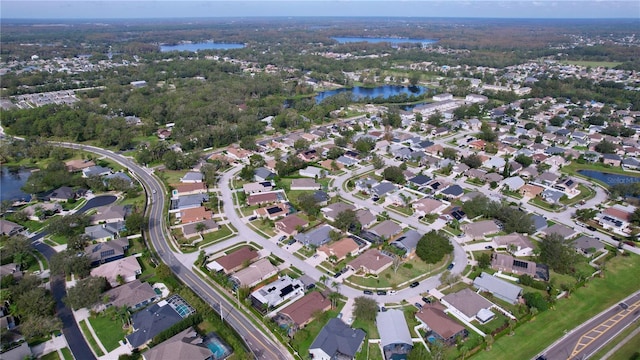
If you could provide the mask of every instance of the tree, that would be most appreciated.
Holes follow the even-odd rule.
[[[471,168],[478,168],[482,166],[482,160],[479,155],[473,154],[466,157],[462,160],[462,162]]]
[[[573,248],[573,241],[567,239],[556,233],[551,233],[544,238],[540,243],[540,261],[548,265],[554,270],[562,274],[566,274],[570,272],[577,261],[579,256]]]
[[[578,219],[584,222],[588,221],[594,218],[599,212],[599,209],[583,208],[582,209],[578,209],[575,214]]]
[[[486,349],[487,351],[491,350],[494,340],[493,336],[491,335],[486,335],[484,338],[485,343],[486,345]]]
[[[427,122],[429,124],[437,127],[441,125],[442,124],[443,116],[439,111],[436,111],[436,112],[429,116]]]
[[[525,302],[530,309],[534,308],[540,311],[546,311],[548,308],[548,304],[541,293],[537,292],[529,292],[522,295]]]
[[[293,144],[294,149],[299,150],[297,151],[307,150],[310,146],[310,145],[309,141],[303,138],[301,138],[294,141],[294,146]]]
[[[416,247],[416,253],[418,257],[427,263],[433,264],[438,262],[444,258],[444,256],[453,252],[453,247],[447,237],[442,233],[433,230],[421,237]]]
[[[374,154],[371,159],[371,162],[375,169],[380,169],[384,167],[385,165],[385,163],[382,157],[376,154]]]
[[[87,277],[76,282],[75,286],[68,289],[67,291],[67,295],[64,301],[71,307],[77,310],[78,309],[91,306],[99,302],[101,293],[107,289],[109,285],[104,277]]]
[[[409,77],[409,82],[411,86],[416,86],[419,82],[421,78],[421,74],[418,72],[414,71],[413,73],[412,71]]]
[[[48,335],[53,332],[62,328],[62,323],[59,318],[55,316],[50,315],[48,316],[30,316],[23,320],[20,329],[22,333],[27,339],[31,339],[39,337],[43,337]]]
[[[402,257],[398,256],[399,255],[394,255],[393,257],[392,268],[395,274],[399,268],[403,263]]]
[[[125,220],[125,224],[127,231],[131,234],[139,234],[145,227],[148,222],[148,218],[146,218],[142,212],[133,211],[131,214],[129,214]]]
[[[440,281],[444,284],[448,285],[450,287],[454,284],[460,280],[460,275],[458,274],[451,273],[450,271],[446,270],[441,274],[440,279]]]
[[[340,147],[336,146],[328,150],[327,154],[327,158],[330,159],[336,159],[341,156],[344,155],[345,151],[345,150]]]
[[[89,275],[91,267],[91,260],[83,254],[79,257],[77,252],[72,249],[69,249],[55,254],[51,257],[50,266],[52,273],[67,276],[73,274],[79,277],[85,277]]]
[[[378,305],[375,299],[368,297],[363,296],[359,296],[354,299],[354,309],[353,313],[356,319],[366,322],[370,322],[375,320],[378,309]]]
[[[510,336],[514,335],[515,332],[514,332],[516,325],[516,321],[514,319],[510,319],[508,320],[509,334]]]
[[[362,137],[355,141],[353,145],[356,150],[357,151],[364,156],[368,155],[375,147],[376,141],[370,138],[368,138]]]
[[[337,307],[337,303],[341,296],[340,295],[338,292],[330,292],[328,296],[328,297],[331,302],[332,309]]]
[[[335,227],[344,231],[347,231],[355,233],[359,233],[361,226],[360,222],[359,222],[355,211],[347,209],[341,212],[336,216],[334,224]]]
[[[331,279],[325,274],[324,274],[320,276],[319,280],[325,287],[327,284],[327,282]]]
[[[482,253],[477,259],[478,265],[481,269],[485,269],[489,267],[491,264],[491,255],[490,255],[486,253]]]
[[[43,317],[54,313],[55,301],[48,293],[48,291],[41,287],[34,287],[17,296],[12,296],[17,304],[17,315],[23,318],[34,316]]]
[[[423,360],[428,359],[431,357],[433,360],[433,357],[430,355],[428,350],[420,343],[417,343],[411,351],[407,356],[407,360]]]
[[[600,142],[595,146],[595,151],[596,151],[603,154],[614,154],[616,151],[616,145],[608,140],[604,140]]]
[[[202,236],[203,232],[207,230],[207,226],[204,222],[200,222],[196,224],[195,227],[196,232]]]
[[[533,159],[528,156],[524,154],[519,154],[514,160],[525,168],[529,166],[533,163]]]
[[[318,216],[320,212],[320,207],[317,200],[312,193],[302,193],[297,199],[297,204],[299,209],[303,209],[308,215],[313,216]]]
[[[242,180],[247,181],[252,181],[254,178],[254,173],[255,169],[253,167],[246,165],[241,170],[238,175]]]
[[[453,148],[448,147],[444,147],[442,151],[442,157],[446,159],[456,160],[458,156],[458,151]]]
[[[75,235],[69,238],[67,242],[67,249],[72,249],[77,251],[81,251],[83,250],[90,239],[87,235],[82,234],[80,235]]]
[[[264,166],[266,162],[265,161],[262,155],[258,154],[253,154],[249,156],[249,162],[251,167],[256,168]]]
[[[396,166],[389,166],[383,170],[383,175],[384,179],[392,182],[398,184],[404,184],[405,180],[404,176],[403,171],[400,167]]]

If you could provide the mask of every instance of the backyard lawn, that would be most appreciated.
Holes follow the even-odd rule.
[[[637,280],[640,275],[640,257],[633,255],[630,256],[618,256],[609,260],[604,278],[597,277],[590,280],[587,286],[576,290],[569,299],[562,299],[557,302],[554,310],[548,310],[537,315],[535,319],[516,328],[514,336],[503,336],[495,342],[491,351],[479,351],[472,359],[506,359],[520,359],[531,358],[565,333],[607,308],[615,304],[637,289]]]
[[[332,318],[337,317],[340,310],[340,307],[338,309],[334,309],[323,313],[321,317],[313,321],[297,332],[289,344],[300,354],[308,354],[309,347],[324,325]],[[342,304],[338,306],[343,306]]]
[[[119,346],[119,341],[124,339],[126,333],[122,326],[122,321],[119,319],[112,320],[109,316],[102,314],[101,315],[89,317],[89,321],[99,339],[107,351],[111,352]]]

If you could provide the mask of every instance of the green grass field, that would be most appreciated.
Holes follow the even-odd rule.
[[[639,348],[640,340],[640,333],[633,337],[624,345],[615,352],[612,357],[608,358],[611,360],[625,360],[638,359],[640,352]]]
[[[111,352],[119,346],[119,341],[124,339],[126,334],[122,327],[122,321],[118,319],[112,321],[108,316],[89,317],[89,321],[99,339],[107,351]]]
[[[523,324],[516,329],[514,336],[504,336],[495,341],[492,351],[479,351],[472,359],[500,360],[523,359],[531,358],[563,335],[565,331],[569,331],[598,313],[615,304],[637,289],[637,280],[640,275],[640,257],[632,255],[630,256],[617,256],[608,262],[605,277],[596,277],[589,281],[587,286],[576,290],[569,299],[563,299],[558,301],[555,306],[555,310],[549,310],[538,314],[534,320]]]
[[[69,348],[67,347],[63,348],[62,347],[61,351],[63,355],[65,360],[74,360],[74,358]]]
[[[82,332],[87,339],[87,341],[94,352],[97,356],[103,356],[104,354],[100,347],[99,347],[95,338],[94,338],[89,330],[86,320],[83,320],[79,322],[79,324]]]
[[[53,351],[41,357],[40,359],[45,360],[60,360],[60,357],[57,351]]]

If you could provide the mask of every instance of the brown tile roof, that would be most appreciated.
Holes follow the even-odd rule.
[[[331,308],[331,302],[327,299],[318,291],[313,291],[289,305],[280,311],[280,313],[288,316],[293,322],[299,326],[301,326],[313,320],[313,316],[318,310],[323,312]]]
[[[247,203],[250,205],[255,205],[265,203],[274,202],[278,200],[277,194],[275,193],[258,193],[256,194],[252,194],[247,197]]]
[[[439,335],[444,339],[448,339],[461,332],[465,329],[464,327],[452,319],[443,311],[441,306],[427,304],[422,309],[422,310],[416,313],[416,317],[424,323],[433,331]]]
[[[171,188],[172,187],[179,193],[201,192],[206,192],[207,190],[206,184],[204,182],[200,182],[198,183],[187,183],[171,184]]]
[[[609,207],[602,212],[605,214],[611,216],[624,221],[629,222],[631,215],[630,213],[622,210],[611,207]]]
[[[257,258],[259,255],[255,250],[247,246],[245,246],[231,253],[216,259],[215,260],[227,273],[232,271],[243,264],[246,261],[250,261]]]
[[[376,249],[370,249],[347,264],[357,271],[362,268],[363,268],[371,272],[377,273],[383,270],[392,264],[392,258],[388,256],[383,254]]]
[[[213,214],[211,211],[207,211],[205,207],[201,206],[201,207],[185,209],[180,212],[181,217],[180,217],[182,225],[189,223],[204,220],[211,219]]]
[[[278,230],[290,235],[296,232],[298,226],[303,227],[307,226],[308,222],[301,218],[296,215],[290,215],[280,220],[275,222],[275,225]]]
[[[317,250],[323,252],[328,256],[335,255],[338,259],[342,259],[351,253],[358,250],[359,248],[358,244],[351,238],[344,238],[332,244],[323,245]]]

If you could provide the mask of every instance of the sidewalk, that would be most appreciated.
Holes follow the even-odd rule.
[[[62,334],[58,336],[52,336],[52,339],[40,344],[33,346],[31,349],[32,354],[38,358],[45,355],[58,350],[60,358],[64,358],[59,350],[60,350],[68,346],[65,336]]]
[[[82,320],[86,320],[86,324],[92,337],[93,336],[97,345],[104,354],[109,355],[109,353],[103,345],[88,320],[90,316],[89,311],[85,307],[74,312],[74,316],[79,326]],[[85,337],[88,335],[81,331]]]

